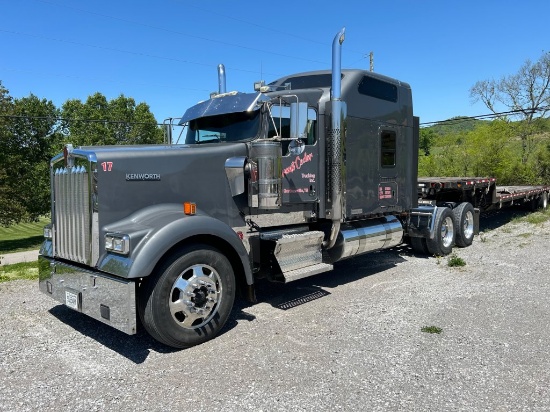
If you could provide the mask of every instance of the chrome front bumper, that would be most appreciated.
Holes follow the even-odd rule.
[[[99,272],[85,269],[63,263],[47,257],[39,256],[39,290],[55,300],[75,310],[83,313],[116,329],[131,335],[136,333],[136,283],[132,280],[122,279]]]

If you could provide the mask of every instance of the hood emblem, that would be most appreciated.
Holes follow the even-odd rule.
[[[158,173],[127,173],[126,176],[126,181],[160,181],[162,176]]]

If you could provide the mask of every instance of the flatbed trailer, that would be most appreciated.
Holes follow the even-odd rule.
[[[519,205],[528,206],[533,210],[547,207],[550,190],[550,185],[524,186],[497,186],[496,178],[464,177],[418,177],[418,196],[420,204],[442,205],[468,202],[481,211],[486,211]]]

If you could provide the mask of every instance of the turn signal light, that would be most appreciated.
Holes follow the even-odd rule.
[[[194,203],[188,202],[184,202],[184,213],[187,215],[195,215],[196,213],[196,204]]]

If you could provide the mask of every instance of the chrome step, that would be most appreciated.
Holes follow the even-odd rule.
[[[322,258],[321,247],[324,236],[323,231],[310,231],[303,233],[284,235],[276,241],[274,253],[281,270],[283,274],[287,272],[317,264],[322,262]]]
[[[276,244],[274,250],[274,255],[277,260],[283,276],[286,283],[303,278],[327,271],[332,270],[333,266],[322,262],[322,244],[324,237],[324,232],[320,231],[309,231],[301,233],[284,234],[276,240]]]
[[[297,280],[324,272],[329,271],[333,269],[333,265],[324,263],[316,264],[289,271],[283,273],[284,277],[286,283]]]

